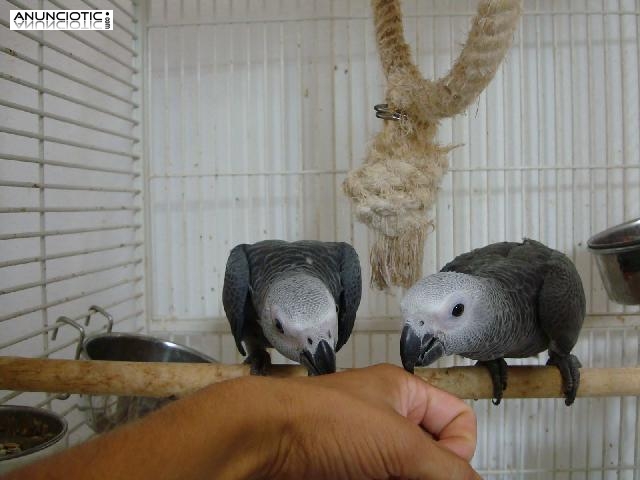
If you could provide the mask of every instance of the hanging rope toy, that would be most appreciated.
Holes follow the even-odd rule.
[[[463,112],[478,97],[494,76],[509,48],[521,14],[521,0],[481,0],[467,40],[453,67],[447,75],[436,81],[424,79],[411,59],[410,49],[404,38],[400,0],[372,0],[377,41],[382,66],[387,80],[386,103],[375,106],[376,116],[385,120],[383,129],[374,137],[363,165],[351,171],[343,185],[344,191],[352,200],[357,218],[374,230],[376,237],[370,253],[372,272],[371,283],[382,290],[392,285],[409,287],[420,278],[426,232],[432,224],[426,213],[433,204],[442,178],[448,168],[447,154],[454,147],[438,145],[435,141],[439,121]]]

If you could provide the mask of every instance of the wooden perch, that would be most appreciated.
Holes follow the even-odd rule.
[[[154,397],[182,396],[211,384],[249,375],[249,365],[158,363],[64,360],[14,357],[0,357],[0,389],[9,390],[59,393],[104,394]],[[492,398],[491,382],[487,369],[480,367],[453,367],[449,368],[417,368],[415,374],[431,384],[465,399]],[[640,396],[640,367],[628,368],[581,368],[581,383],[577,397]],[[504,393],[504,398],[562,398],[560,375],[556,367],[519,366],[508,368],[508,387]],[[274,377],[306,376],[308,372],[303,367],[291,365],[277,365],[272,367],[270,375]]]

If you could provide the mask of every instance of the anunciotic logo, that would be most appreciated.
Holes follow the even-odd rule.
[[[10,30],[113,30],[113,10],[10,10]]]

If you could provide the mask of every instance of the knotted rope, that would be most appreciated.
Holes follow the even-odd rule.
[[[372,272],[371,283],[381,289],[394,285],[409,287],[420,278],[426,232],[432,222],[427,216],[427,212],[434,203],[441,180],[448,168],[447,154],[454,147],[438,145],[435,141],[439,120],[461,113],[473,102],[492,79],[510,46],[521,12],[521,0],[482,0],[472,24],[467,41],[453,67],[447,75],[436,81],[424,79],[412,61],[409,45],[405,42],[399,0],[372,0],[377,41],[382,66],[388,83],[386,93],[387,110],[396,113],[397,121],[385,120],[383,129],[374,138],[363,165],[351,171],[343,185],[344,191],[352,200],[357,218],[375,231],[376,237],[370,253]]]

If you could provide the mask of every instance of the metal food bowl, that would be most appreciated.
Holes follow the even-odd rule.
[[[149,362],[208,363],[216,363],[214,359],[188,347],[146,335],[119,333],[106,333],[89,337],[83,344],[81,357],[90,360]],[[88,424],[95,432],[100,433],[107,431],[119,425],[141,417],[157,409],[173,400],[172,398],[161,398],[118,396],[109,395],[103,396],[90,396],[83,396],[81,408],[86,411]]]
[[[605,287],[611,300],[622,304],[633,305],[640,304],[640,218],[610,228],[591,237],[588,241],[588,247],[595,257],[597,265]]]
[[[65,439],[67,432],[67,423],[63,418],[56,414],[46,410],[34,407],[4,405],[0,407],[0,475],[37,460],[43,457],[64,449],[66,445]]]

